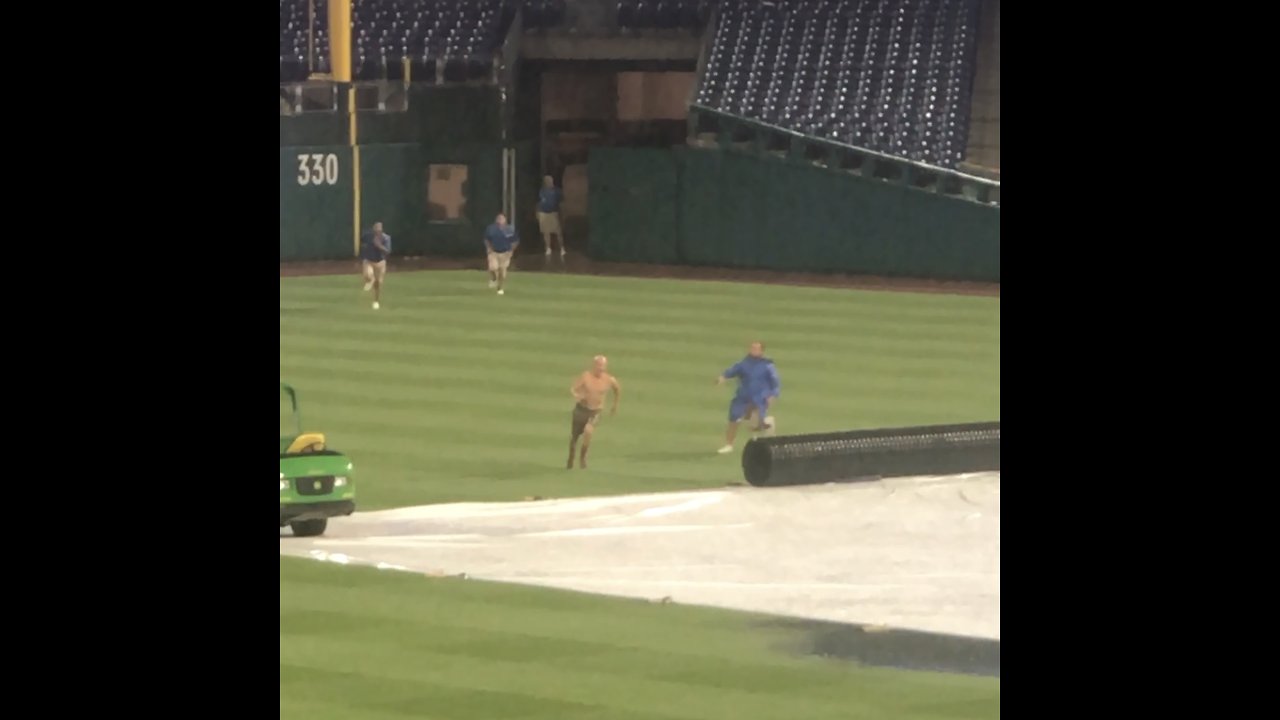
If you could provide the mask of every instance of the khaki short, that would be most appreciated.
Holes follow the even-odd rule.
[[[512,255],[512,251],[508,251],[502,253],[490,252],[487,254],[488,268],[491,271],[506,271],[509,267]]]
[[[561,229],[559,213],[555,212],[548,213],[540,211],[536,213],[540,233],[544,235],[552,234],[561,235]]]
[[[601,409],[592,410],[580,403],[574,406],[572,417],[572,433],[576,436],[582,434],[590,429],[593,430],[599,421]]]
[[[362,272],[366,281],[374,281],[381,282],[385,277],[387,265],[386,260],[379,261],[375,263],[367,260],[362,260]]]

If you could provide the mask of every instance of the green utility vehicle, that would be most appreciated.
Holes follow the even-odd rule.
[[[280,528],[290,525],[296,537],[309,537],[322,535],[326,530],[328,518],[351,515],[355,509],[352,463],[344,454],[327,448],[323,434],[315,432],[303,432],[296,391],[292,386],[281,382],[282,402],[286,400],[292,415],[292,432],[282,429],[280,449]]]

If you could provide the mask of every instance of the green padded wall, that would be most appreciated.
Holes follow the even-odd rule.
[[[420,142],[431,144],[494,142],[501,140],[501,89],[491,86],[454,86],[444,87],[415,85],[409,88],[408,110],[385,112],[364,109],[357,113],[357,134],[359,144],[405,143]],[[349,144],[350,119],[346,112],[349,99],[345,89],[338,89],[338,110],[330,112],[309,112],[298,115],[280,117],[280,146],[335,145]]]
[[[349,146],[305,146],[280,148],[280,260],[313,260],[347,258],[352,257],[354,248],[352,154]]]
[[[407,112],[359,111],[357,119],[360,160],[360,224],[366,228],[379,219],[394,238],[393,248],[396,255],[482,255],[481,231],[502,208],[501,92],[493,86],[412,86]],[[345,114],[347,95],[340,91],[338,112],[281,117],[281,261],[349,258],[354,255],[353,225],[355,199],[352,180],[352,149],[348,146],[350,118]],[[427,168],[433,163],[466,164],[468,175],[464,219],[430,222],[427,213]],[[338,181],[331,187],[322,176],[320,185],[297,184],[297,154],[337,154],[340,171]]]
[[[364,145],[360,148],[361,184],[360,202],[362,226],[369,226],[375,221],[382,221],[386,231],[393,236],[393,250],[396,255],[483,255],[482,230],[501,209],[501,146],[490,144],[423,146],[415,144]],[[428,169],[433,164],[457,164],[467,166],[466,204],[462,220],[431,221],[428,215]]]
[[[999,281],[999,209],[840,171],[791,161],[718,150],[692,149],[678,154],[683,161],[681,183],[683,251],[690,264],[747,266],[789,271],[831,271],[877,275],[985,281]]]
[[[679,179],[677,155],[670,151],[658,149],[593,148],[589,157],[588,170],[589,183],[588,214],[591,230],[590,254],[596,260],[671,264],[680,262],[678,217]]]
[[[999,282],[999,209],[850,173],[789,160],[715,149],[668,150],[605,148],[591,150],[590,170],[591,257],[622,262],[673,263],[995,282]]]

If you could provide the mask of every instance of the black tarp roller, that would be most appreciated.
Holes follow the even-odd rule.
[[[741,459],[745,480],[753,486],[768,487],[803,485],[886,477],[956,474],[1000,470],[1000,422],[993,422],[863,430],[815,434],[754,438],[746,445]]]

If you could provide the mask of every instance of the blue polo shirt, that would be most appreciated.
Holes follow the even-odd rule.
[[[560,190],[553,187],[544,187],[540,189],[538,211],[545,213],[551,213],[558,212],[562,198],[562,194]]]
[[[374,235],[372,231],[366,231],[362,237],[360,256],[362,260],[366,260],[372,262],[379,262],[386,259],[387,254],[378,249],[373,243],[373,239]],[[391,245],[391,237],[384,232],[382,235],[382,242],[387,251],[390,251]]]
[[[495,253],[504,253],[512,250],[519,241],[515,233],[515,229],[509,224],[504,227],[500,227],[497,223],[493,223],[485,230],[485,237]]]

